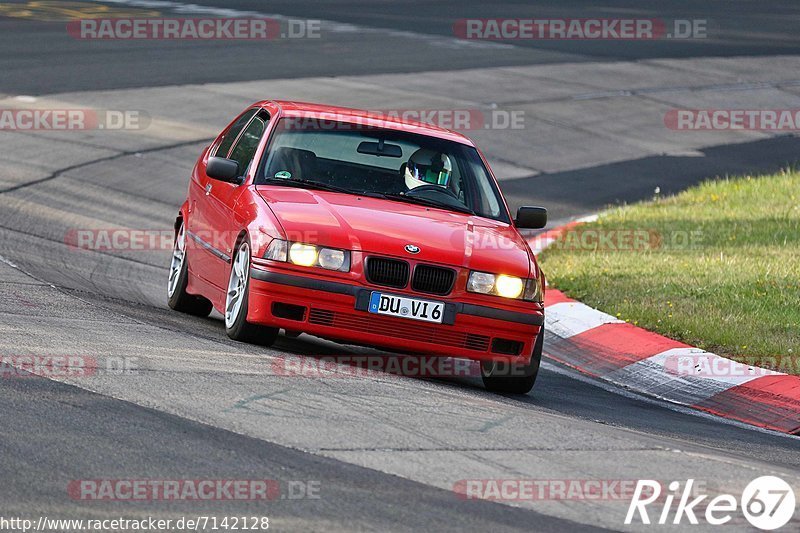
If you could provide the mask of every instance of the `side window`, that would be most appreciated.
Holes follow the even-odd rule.
[[[223,137],[215,150],[214,155],[225,158],[227,157],[234,142],[242,130],[257,111],[256,109],[251,109],[242,114]]]
[[[234,147],[230,155],[230,159],[237,161],[239,163],[240,175],[246,175],[249,166],[253,159],[260,140],[265,130],[266,124],[265,120],[259,116],[254,118],[245,130]]]

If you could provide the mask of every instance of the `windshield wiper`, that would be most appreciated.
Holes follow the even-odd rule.
[[[472,215],[477,215],[474,211],[466,206],[456,205],[425,198],[394,193],[376,193],[386,199],[395,200],[438,208],[455,211]]]
[[[303,179],[297,179],[293,178],[289,179],[271,178],[265,178],[264,182],[268,184],[285,185],[296,187],[305,188],[350,194],[359,194],[361,192],[334,185],[316,181]]]

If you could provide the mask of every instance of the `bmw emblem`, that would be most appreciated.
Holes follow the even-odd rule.
[[[411,244],[407,244],[405,247],[405,251],[411,254],[417,254],[420,252],[420,248],[418,246]]]

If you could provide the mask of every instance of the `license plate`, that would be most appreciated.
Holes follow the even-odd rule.
[[[435,323],[442,323],[445,304],[441,302],[422,300],[377,292],[372,292],[370,300],[369,311],[370,313],[394,316],[411,319]]]

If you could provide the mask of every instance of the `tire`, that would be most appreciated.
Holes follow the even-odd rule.
[[[523,367],[512,364],[499,364],[492,362],[485,362],[481,364],[482,379],[486,389],[492,392],[510,394],[526,394],[532,390],[536,380],[541,362],[544,334],[544,327],[542,327],[535,342],[530,363]]]
[[[185,292],[188,284],[188,266],[186,244],[186,234],[184,224],[181,223],[175,241],[169,271],[169,276],[167,288],[168,306],[174,310],[195,316],[206,317],[211,313],[213,306],[209,300],[201,296],[192,295]]]
[[[245,239],[238,246],[232,262],[224,312],[226,332],[229,337],[234,340],[264,346],[271,346],[277,339],[279,328],[268,327],[252,324],[247,322],[250,282],[250,245]]]

